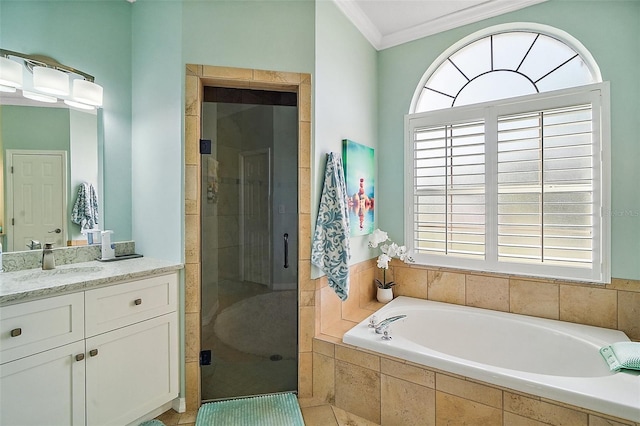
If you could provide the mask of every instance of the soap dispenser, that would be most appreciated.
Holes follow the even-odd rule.
[[[101,260],[108,260],[115,259],[115,244],[111,244],[111,237],[114,231],[108,230],[101,232],[101,243],[102,255]]]
[[[45,243],[45,246],[43,250],[42,261],[42,270],[50,270],[55,269],[55,261],[53,252],[52,248],[53,244],[51,243]]]

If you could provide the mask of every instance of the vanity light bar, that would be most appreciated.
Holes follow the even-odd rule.
[[[57,102],[58,97],[63,99],[65,103],[76,108],[91,109],[102,106],[103,96],[103,88],[94,82],[94,77],[77,69],[61,64],[53,59],[48,57],[37,55],[29,55],[0,48],[0,91],[11,92],[23,88],[23,65],[18,61],[13,60],[9,57],[19,58],[24,61],[24,65],[33,75],[33,84],[23,91],[23,96],[45,102]],[[71,73],[81,77],[70,80]]]

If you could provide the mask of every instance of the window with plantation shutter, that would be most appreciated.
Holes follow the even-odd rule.
[[[596,282],[605,282],[610,278],[609,263],[608,218],[602,214],[609,210],[608,83],[601,83],[582,87],[409,115],[405,118],[406,136],[406,180],[405,243],[410,249],[416,262],[429,265]]]

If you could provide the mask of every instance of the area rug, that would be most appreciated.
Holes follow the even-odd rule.
[[[267,357],[279,355],[286,359],[297,357],[296,341],[297,337],[297,292],[288,290],[268,293],[245,299],[230,306],[218,314],[214,324],[214,330],[217,336],[226,344],[244,353]]]
[[[216,425],[237,426],[304,426],[302,414],[296,396],[292,393],[285,393],[281,394],[268,395],[202,404],[198,411],[195,426],[212,426]]]

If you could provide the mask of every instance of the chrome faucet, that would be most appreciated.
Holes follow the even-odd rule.
[[[377,334],[383,334],[385,329],[392,323],[396,321],[407,317],[407,315],[396,315],[398,316],[393,316],[385,319],[378,323],[373,326],[374,329]]]

